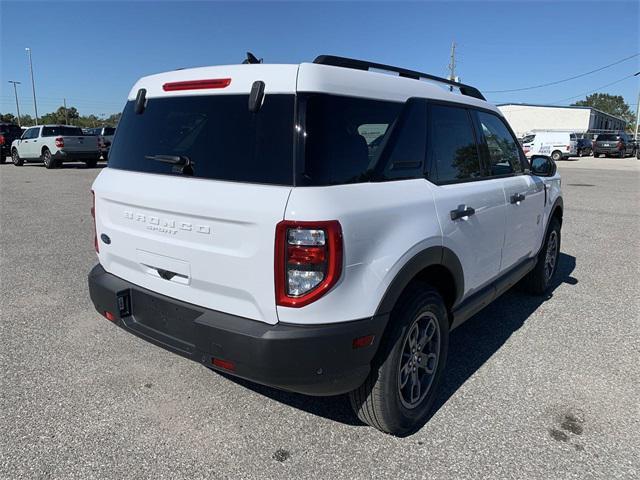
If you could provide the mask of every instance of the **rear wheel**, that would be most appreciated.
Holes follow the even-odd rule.
[[[560,161],[562,158],[562,153],[559,151],[557,150],[552,152],[551,157],[555,162]]]
[[[410,287],[403,295],[392,312],[388,329],[380,346],[377,361],[373,363],[371,373],[362,386],[350,393],[351,405],[360,420],[384,432],[396,435],[404,435],[419,428],[427,421],[445,365],[448,351],[449,329],[446,307],[440,294],[433,288],[424,284],[417,284]]]
[[[52,155],[48,148],[44,148],[42,152],[42,156],[41,157],[44,164],[47,169],[51,169],[56,167],[56,161],[54,160]]]
[[[558,262],[560,254],[561,230],[561,224],[557,218],[553,218],[550,223],[544,245],[538,255],[537,262],[533,270],[524,277],[522,284],[527,291],[535,295],[543,295],[547,290],[557,270]]]
[[[12,151],[12,161],[15,166],[21,166],[24,164],[24,160],[20,157],[18,152],[17,149],[14,148]]]

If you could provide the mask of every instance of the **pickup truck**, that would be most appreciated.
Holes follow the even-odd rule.
[[[17,125],[10,123],[6,123],[2,122],[0,125],[0,163],[4,164],[6,160],[6,157],[10,155],[10,148],[13,141],[21,136],[22,132],[21,128]]]
[[[14,140],[11,145],[11,154],[14,165],[21,166],[27,161],[42,161],[47,169],[58,168],[63,162],[72,161],[84,161],[88,167],[95,167],[100,155],[97,136],[85,136],[80,128],[66,125],[42,125],[28,128],[19,139]]]
[[[108,153],[115,134],[115,127],[98,127],[94,128],[84,129],[85,135],[98,136],[98,142],[100,153],[105,161],[108,157]]]

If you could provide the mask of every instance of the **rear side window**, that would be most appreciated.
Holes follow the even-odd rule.
[[[55,127],[43,127],[42,135],[43,137],[62,136],[83,136],[82,128],[63,126],[57,126]]]
[[[135,114],[133,101],[127,102],[118,129],[118,135],[110,149],[108,167],[147,173],[188,175],[198,178],[254,183],[293,185],[294,95],[267,94],[260,112],[253,113],[248,110],[248,95],[187,96],[149,99],[143,114]],[[176,158],[183,163],[187,158],[190,165],[189,169],[162,160],[168,157]]]
[[[498,116],[483,112],[477,112],[479,122],[488,149],[488,153],[490,172],[490,176],[496,176],[514,173],[521,173],[523,170],[520,160],[519,148],[516,141],[507,128],[502,120]]]
[[[433,105],[430,110],[429,151],[431,168],[430,177],[438,183],[448,183],[474,179],[482,177],[478,152],[471,121],[467,109],[456,107]]]

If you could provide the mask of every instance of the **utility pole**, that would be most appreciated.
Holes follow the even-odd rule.
[[[39,122],[37,108],[34,77],[33,72],[32,58],[31,53],[31,49],[28,47],[24,49],[27,51],[29,59],[30,71],[32,87],[34,103],[34,107],[36,120],[36,126]]]
[[[455,53],[456,45],[455,41],[453,41],[451,47],[450,60],[448,68],[449,70],[449,80],[455,81]],[[449,87],[450,91],[454,90],[453,89],[453,86]]]
[[[66,98],[63,98],[63,102],[65,113],[65,124],[68,125],[69,125],[68,113],[66,103]]]
[[[638,141],[638,137],[640,121],[640,92],[639,90],[636,112],[636,123],[634,135],[635,140]],[[636,73],[633,75],[636,76],[640,75],[640,71]]]
[[[10,79],[9,83],[12,83],[14,88],[14,92],[15,96],[17,113],[18,125],[19,126],[21,127],[20,113],[19,109],[19,105],[17,93],[17,89],[16,85],[18,85],[22,83],[17,81],[11,81]]]

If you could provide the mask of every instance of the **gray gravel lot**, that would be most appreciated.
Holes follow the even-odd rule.
[[[453,333],[448,374],[431,421],[416,434],[405,439],[390,437],[358,423],[344,398],[310,398],[231,380],[145,342],[113,326],[94,311],[87,292],[86,275],[94,263],[90,186],[99,170],[70,165],[49,172],[40,165],[0,165],[0,478],[7,478],[399,478],[637,478],[640,473],[640,162],[633,160],[585,159],[561,163],[566,207],[559,281],[547,301],[511,291]]]

